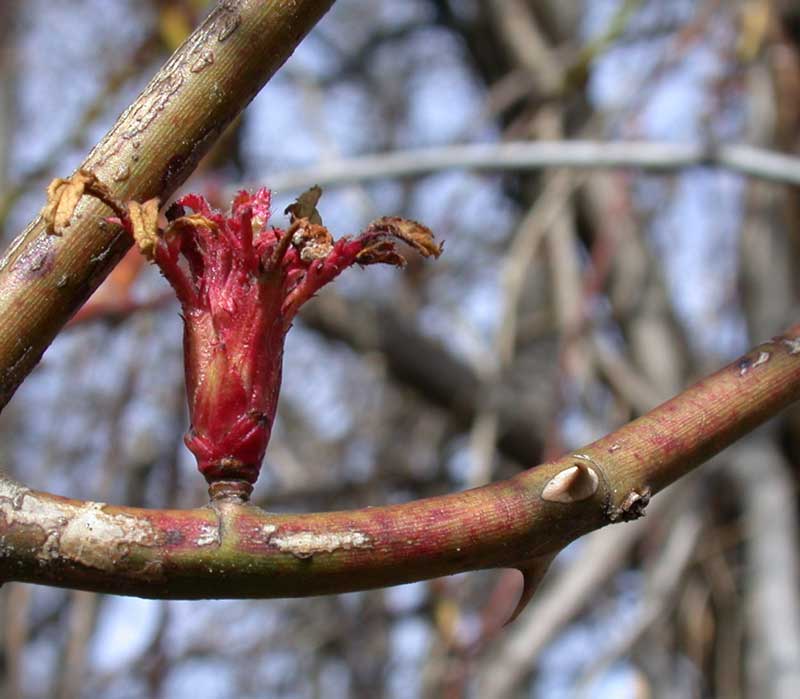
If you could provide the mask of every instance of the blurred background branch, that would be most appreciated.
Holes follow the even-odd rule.
[[[555,168],[595,169],[630,168],[638,170],[661,172],[698,167],[717,168],[773,182],[800,185],[800,158],[747,145],[727,144],[713,145],[633,141],[629,142],[601,142],[571,140],[567,141],[506,142],[491,144],[467,144],[326,161],[318,166],[302,170],[271,173],[271,187],[278,192],[302,190],[316,184],[323,186],[339,186],[375,180],[415,177],[448,170],[471,170],[483,172],[521,172]]]

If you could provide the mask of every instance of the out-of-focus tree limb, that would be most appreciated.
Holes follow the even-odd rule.
[[[666,616],[675,604],[681,581],[686,575],[703,532],[703,519],[698,507],[685,509],[672,525],[662,549],[649,563],[645,573],[644,600],[635,620],[622,630],[621,637],[604,649],[583,673],[578,683],[582,690],[580,695],[587,696],[592,683],[613,663],[631,652],[644,635]]]
[[[530,73],[539,88],[546,93],[556,93],[560,89],[563,72],[561,64],[556,60],[553,52],[524,0],[489,0],[489,13],[498,26],[500,34],[505,38],[515,63]]]
[[[102,115],[106,107],[133,76],[137,75],[142,64],[146,62],[159,45],[152,33],[118,66],[113,69],[105,78],[105,83],[89,103],[84,107],[83,112],[60,142],[54,146],[44,159],[35,166],[10,182],[8,187],[0,187],[0,223],[4,221],[12,207],[27,190],[53,170],[55,164],[73,149],[82,149],[86,145],[85,140],[90,128]],[[2,83],[4,89],[8,83],[4,77]],[[0,14],[0,21],[4,21]]]
[[[71,596],[68,626],[68,637],[66,643],[57,695],[56,699],[77,699],[81,696],[83,683],[86,673],[88,649],[98,616],[98,596],[82,591],[74,591]]]
[[[747,669],[750,695],[790,699],[795,696],[800,685],[800,608],[797,591],[800,587],[800,561],[796,550],[799,536],[794,482],[773,440],[762,434],[759,438],[749,439],[732,451],[726,473],[733,478],[740,493],[746,550],[745,596],[752,647]]]
[[[4,696],[13,697],[22,697],[21,686],[25,670],[24,649],[29,637],[29,615],[31,608],[32,589],[28,586],[14,585],[7,589],[4,608],[4,649],[7,666],[4,684]]]
[[[800,158],[765,149],[738,144],[723,144],[710,148],[702,144],[637,141],[606,142],[583,140],[562,141],[524,141],[468,144],[428,148],[331,160],[314,167],[271,173],[268,184],[274,191],[292,191],[305,189],[312,185],[329,186],[392,178],[415,177],[446,170],[463,169],[490,172],[524,171],[551,168],[595,169],[632,168],[657,172],[669,172],[692,167],[715,167],[744,175],[781,183],[800,184]]]
[[[334,0],[302,0],[290,3],[274,0],[227,0],[219,3],[202,24],[175,53],[81,165],[111,187],[118,200],[165,198],[181,184],[220,134],[292,52],[302,38],[330,7]],[[0,408],[5,405],[63,325],[94,290],[132,243],[122,229],[103,222],[110,210],[93,198],[85,197],[63,235],[49,235],[39,215],[17,239],[0,262]]]
[[[513,365],[518,335],[518,318],[526,281],[537,251],[551,230],[560,230],[559,219],[566,214],[575,185],[574,178],[558,173],[550,179],[537,200],[524,216],[503,260],[501,275],[503,294],[499,312],[500,323],[491,352],[493,359],[482,372],[481,400],[472,429],[472,444],[473,464],[468,482],[472,486],[482,485],[492,480],[492,461],[497,446],[504,447],[497,441],[502,432],[501,416],[498,401],[488,398],[498,395],[504,376]],[[507,424],[511,415],[519,415],[522,411],[504,411]],[[549,415],[544,411],[539,418],[543,427]]]
[[[0,197],[2,197],[8,184],[8,164],[12,140],[14,113],[14,91],[15,87],[14,70],[14,48],[11,38],[16,18],[16,2],[0,3]],[[0,232],[2,232],[3,218],[0,214]]]
[[[342,341],[359,352],[380,352],[385,359],[388,371],[395,379],[412,388],[431,403],[447,410],[461,428],[468,429],[486,400],[481,379],[473,369],[446,350],[441,344],[420,334],[418,330],[389,308],[371,311],[363,302],[355,306],[353,302],[326,293],[304,308],[300,316],[306,325],[328,338]],[[540,459],[542,445],[541,437],[545,416],[539,424],[534,417],[519,410],[519,406],[510,400],[500,399],[497,407],[499,420],[498,447],[509,457],[525,466]],[[364,322],[365,314],[369,314],[369,322]]]
[[[724,474],[733,480],[740,505],[744,567],[742,578],[744,616],[748,651],[745,656],[743,677],[747,696],[792,697],[800,683],[800,562],[797,551],[800,535],[796,495],[797,483],[780,447],[780,438],[776,431],[765,428],[732,451]],[[797,277],[794,261],[797,250],[797,188],[777,190],[752,181],[748,189],[741,229],[739,264],[739,286],[744,314],[751,338],[791,316],[797,300]],[[748,130],[753,141],[789,149],[796,148],[798,108],[798,66],[796,48],[789,34],[767,54],[773,70],[771,76],[762,62],[751,65],[747,80],[755,87],[747,92]],[[783,424],[787,433],[796,432],[793,415]]]

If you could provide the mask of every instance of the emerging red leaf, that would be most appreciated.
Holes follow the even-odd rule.
[[[270,226],[270,192],[263,188],[256,193],[240,192],[233,201],[231,215],[223,216],[198,195],[186,195],[167,211],[168,227],[158,231],[151,205],[129,204],[129,215],[122,220],[145,254],[154,260],[175,290],[183,307],[186,384],[192,425],[185,439],[208,483],[235,480],[255,483],[270,436],[280,387],[284,338],[298,309],[322,287],[352,264],[388,263],[402,266],[404,260],[395,248],[392,239],[403,240],[425,257],[441,254],[430,230],[414,222],[388,217],[372,223],[359,237],[334,240],[322,223],[316,205],[320,192],[312,189],[287,210],[291,222],[287,231]]]

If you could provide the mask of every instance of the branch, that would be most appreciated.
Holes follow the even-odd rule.
[[[227,0],[220,2],[203,23],[180,47],[82,164],[81,169],[90,171],[101,181],[111,184],[114,196],[120,201],[145,201],[154,197],[167,198],[187,177],[212,144],[292,52],[300,40],[331,6],[334,0],[299,0],[291,3],[278,0]],[[48,235],[39,215],[16,240],[0,263],[0,409],[5,405],[66,321],[80,307],[131,245],[130,237],[120,228],[103,222],[111,211],[93,198],[85,197],[66,232],[62,236]]]
[[[750,146],[733,144],[708,147],[701,144],[629,141],[623,142],[575,141],[554,141],[483,143],[438,147],[332,160],[315,167],[272,173],[269,184],[272,191],[303,190],[315,184],[322,186],[342,185],[391,178],[413,177],[446,170],[465,169],[493,172],[537,170],[551,168],[600,169],[628,167],[657,172],[668,172],[691,167],[715,167],[748,176],[786,184],[800,184],[800,159],[780,153]]]
[[[519,619],[512,629],[486,649],[491,651],[481,655],[480,696],[502,697],[511,695],[535,669],[541,653],[563,629],[567,627],[583,609],[587,608],[607,581],[617,573],[652,523],[649,518],[624,527],[617,527],[588,535],[575,560],[559,568],[551,575],[545,588],[538,593],[523,618]],[[653,502],[648,513],[659,521],[670,498],[664,495]],[[496,630],[490,627],[489,634]]]
[[[301,596],[366,589],[489,567],[518,567],[529,577],[573,539],[609,523],[641,517],[650,497],[800,397],[800,325],[751,352],[630,424],[576,452],[502,482],[461,493],[403,504],[351,511],[311,514],[272,514],[230,498],[196,510],[145,510],[72,500],[30,490],[9,480],[0,482],[0,578],[145,597],[178,599]]]
[[[799,577],[797,548],[798,530],[793,477],[772,440],[763,435],[733,450],[726,473],[733,478],[742,500],[746,548],[744,593],[753,646],[754,659],[747,667],[748,686],[761,696],[792,697],[800,680],[800,611],[797,594]]]

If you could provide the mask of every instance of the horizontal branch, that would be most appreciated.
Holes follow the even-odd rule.
[[[610,523],[641,517],[650,497],[800,397],[800,326],[795,326],[645,415],[583,449],[499,483],[456,494],[397,505],[319,514],[273,514],[234,500],[214,500],[208,507],[192,510],[146,510],[71,500],[35,491],[7,480],[0,482],[0,578],[145,597],[178,599],[301,596],[373,588],[482,568],[515,566],[530,574],[576,537]]]
[[[621,142],[573,141],[525,141],[519,142],[484,143],[436,147],[331,160],[309,168],[271,173],[268,185],[275,191],[303,190],[315,184],[322,186],[343,185],[381,179],[414,177],[447,170],[463,169],[490,172],[537,170],[550,168],[608,169],[613,168],[634,168],[657,172],[668,172],[686,168],[703,166],[723,169],[751,177],[789,184],[800,185],[800,158],[746,145],[722,144],[711,147],[700,144],[633,141]]]

